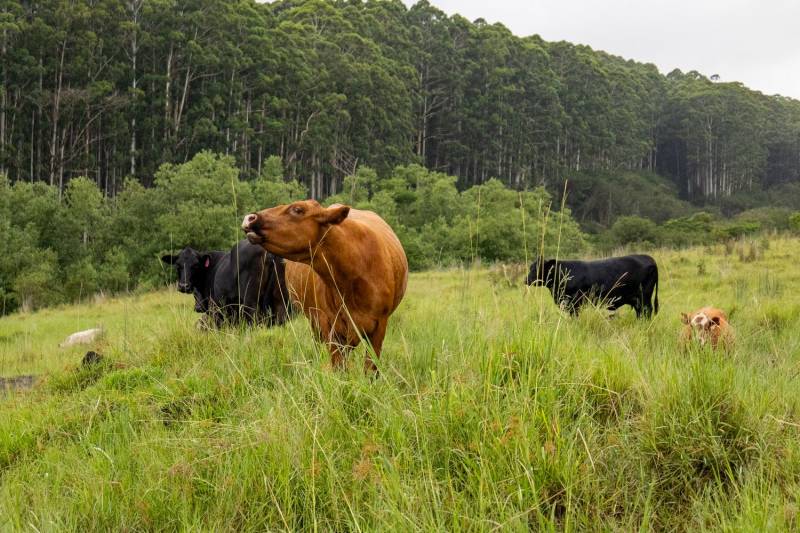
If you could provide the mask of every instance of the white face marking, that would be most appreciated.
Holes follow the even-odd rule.
[[[710,329],[711,321],[705,313],[699,313],[692,318],[690,323],[693,329],[697,330],[700,329]]]

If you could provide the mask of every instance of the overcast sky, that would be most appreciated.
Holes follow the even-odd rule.
[[[432,0],[428,1],[449,14],[458,13],[470,20],[482,18],[491,23],[499,21],[520,37],[538,33],[547,41],[566,40],[639,61],[653,63],[665,74],[675,68],[685,71],[696,70],[708,76],[718,74],[722,81],[739,81],[751,88],[770,94],[780,94],[800,99],[800,0]],[[408,6],[415,1],[404,0]]]

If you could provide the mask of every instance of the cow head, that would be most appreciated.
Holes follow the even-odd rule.
[[[681,319],[682,323],[689,326],[696,331],[707,331],[714,327],[719,327],[721,321],[721,317],[716,315],[709,315],[701,310],[690,314],[685,313],[681,313]]]
[[[554,268],[556,264],[555,260],[545,260],[540,256],[531,264],[529,273],[526,279],[526,284],[536,286],[544,286],[551,287],[554,283],[555,272]]]
[[[331,226],[338,225],[348,217],[350,206],[336,204],[326,209],[314,200],[306,200],[278,206],[247,215],[243,219],[242,228],[251,244],[259,244],[271,253],[290,260],[301,261],[308,259],[312,250],[318,245]]]
[[[175,267],[178,277],[177,287],[180,292],[189,294],[200,288],[205,282],[205,274],[209,269],[213,267],[213,257],[209,254],[197,251],[189,247],[182,249],[178,255],[165,255],[160,258],[163,263],[171,265]]]
[[[686,313],[681,313],[681,321],[691,332],[691,336],[702,345],[706,344],[710,337],[712,329],[719,327],[720,319],[718,316],[710,316],[702,310],[688,314]]]

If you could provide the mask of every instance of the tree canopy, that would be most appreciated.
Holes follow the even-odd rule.
[[[0,9],[2,84],[0,107],[0,169],[13,181],[46,182],[64,192],[70,180],[84,175],[109,196],[121,191],[128,176],[150,187],[161,163],[184,163],[203,149],[231,156],[242,176],[255,179],[273,154],[283,161],[289,180],[299,180],[316,199],[342,192],[343,178],[366,164],[385,177],[397,165],[414,163],[455,176],[460,190],[495,178],[516,189],[553,185],[571,173],[651,170],[669,178],[685,200],[710,201],[747,191],[778,187],[800,180],[800,102],[747,89],[739,83],[714,81],[696,72],[660,74],[657,68],[565,42],[547,43],[537,36],[517,37],[502,25],[445,14],[423,0],[408,9],[400,0],[285,0],[262,4],[251,0],[90,0],[31,2],[3,0]]]

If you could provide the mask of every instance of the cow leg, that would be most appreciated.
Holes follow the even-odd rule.
[[[325,329],[318,329],[318,331],[329,350],[331,357],[331,366],[336,370],[345,368],[346,364],[346,356],[352,347],[343,336],[337,334],[332,328],[324,316],[318,314],[319,326]],[[322,335],[322,331],[327,331],[326,335]]]
[[[346,360],[345,356],[346,352],[346,348],[343,346],[335,342],[327,343],[331,356],[331,364],[333,368],[337,370],[345,368],[345,364]]]
[[[385,336],[388,320],[384,318],[385,319],[378,320],[376,327],[369,336],[370,343],[376,359],[379,358],[382,350],[382,346]],[[368,350],[364,363],[364,369],[366,373],[378,374],[378,369],[369,351]]]
[[[643,304],[645,316],[647,319],[652,318],[654,311],[652,301],[652,286],[649,291],[645,291],[643,298]]]
[[[642,298],[637,301],[634,305],[637,313],[637,318],[641,318],[642,316],[646,318],[652,318],[653,309],[650,303],[646,298]]]

